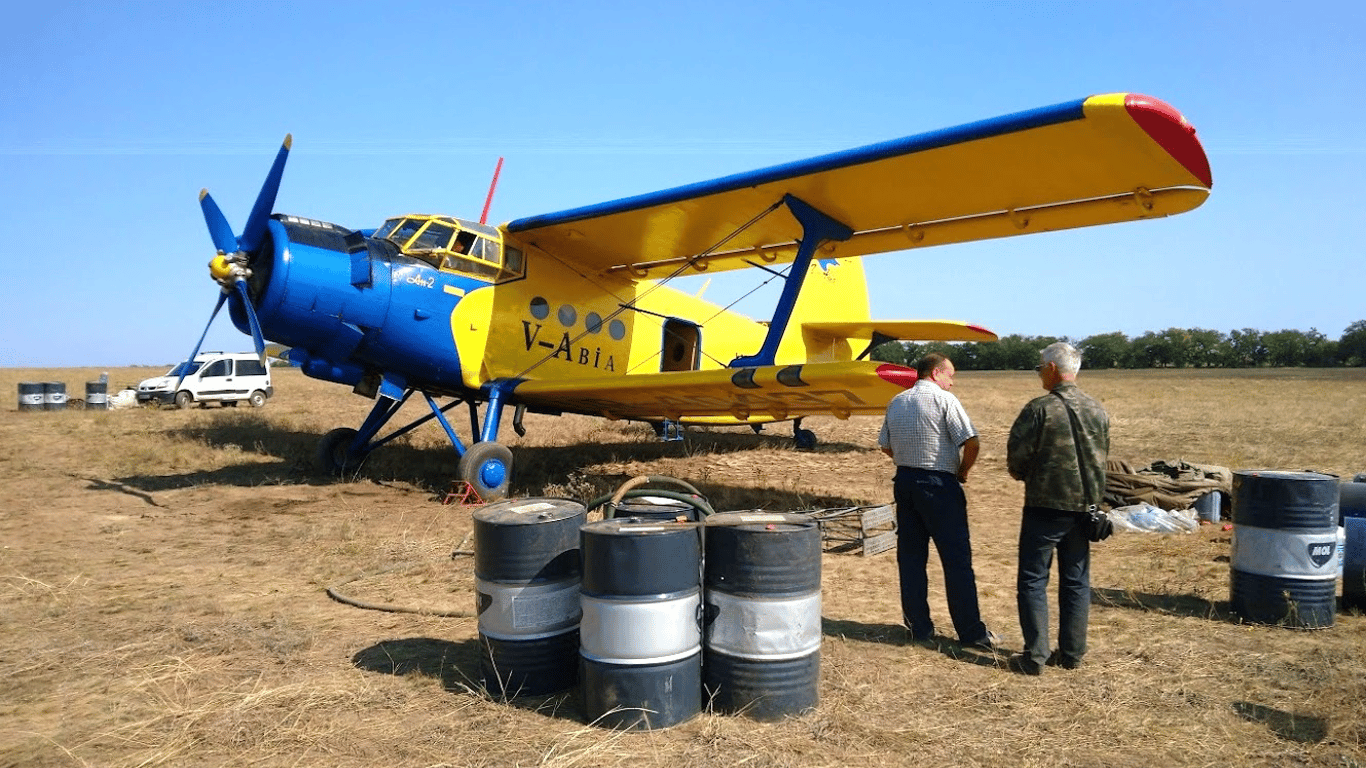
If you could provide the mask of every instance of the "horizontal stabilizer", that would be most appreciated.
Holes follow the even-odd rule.
[[[859,321],[825,322],[804,322],[801,326],[804,333],[831,338],[852,338],[865,339],[880,337],[886,340],[938,341],[965,341],[990,342],[998,340],[998,335],[983,327],[959,321],[947,320],[863,320]]]

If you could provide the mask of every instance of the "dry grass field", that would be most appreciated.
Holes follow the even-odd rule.
[[[73,398],[100,370],[0,370],[0,497],[0,766],[58,766],[749,766],[949,765],[962,766],[1366,766],[1366,617],[1340,612],[1333,627],[1312,632],[1242,624],[1228,612],[1230,532],[1217,525],[1186,535],[1122,533],[1094,548],[1090,655],[1081,669],[1025,678],[1006,670],[1004,655],[906,645],[899,630],[894,555],[825,554],[819,709],[775,725],[707,712],[676,727],[650,732],[612,732],[585,723],[574,693],[499,701],[481,691],[470,559],[450,556],[469,543],[471,509],[441,504],[456,458],[431,424],[373,455],[359,478],[336,482],[311,471],[316,441],[332,427],[358,425],[369,402],[291,371],[277,372],[277,395],[264,408],[35,412],[17,410],[18,382],[64,380]],[[638,474],[669,475],[698,485],[717,508],[790,510],[889,500],[891,467],[875,447],[877,418],[807,420],[823,441],[812,453],[793,450],[786,424],[757,437],[746,432],[691,432],[682,443],[658,443],[643,426],[577,418],[527,417],[528,436],[505,435],[518,461],[515,495],[596,497]],[[1348,477],[1366,470],[1366,370],[1085,371],[1082,382],[1113,414],[1114,457],[1137,463],[1178,458],[1237,468],[1313,469]],[[960,373],[956,389],[983,436],[983,455],[968,487],[979,590],[987,623],[1019,650],[1013,575],[1021,489],[1004,473],[1004,437],[1022,402],[1040,392],[1034,373]],[[412,608],[419,612],[365,610],[329,599],[324,590],[338,584],[359,600]],[[110,392],[161,370],[128,368],[111,370]],[[931,602],[942,626],[948,625],[940,578],[934,573]]]

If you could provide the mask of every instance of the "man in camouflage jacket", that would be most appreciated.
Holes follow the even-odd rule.
[[[1018,553],[1017,601],[1025,649],[1010,661],[1015,670],[1037,676],[1045,665],[1074,669],[1085,654],[1090,597],[1089,548],[1084,515],[1090,505],[1099,505],[1105,488],[1105,470],[1109,447],[1109,416],[1101,405],[1078,388],[1075,381],[1082,360],[1078,350],[1060,341],[1041,350],[1038,369],[1042,386],[1050,393],[1027,402],[1011,428],[1006,451],[1009,475],[1026,484]],[[1049,615],[1047,589],[1054,550],[1059,564],[1059,632],[1057,650],[1049,653]]]

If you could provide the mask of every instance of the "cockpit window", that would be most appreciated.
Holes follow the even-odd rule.
[[[409,245],[409,249],[448,249],[455,231],[452,227],[432,221],[422,231],[420,235]]]
[[[403,249],[426,221],[421,219],[405,218],[387,238]]]

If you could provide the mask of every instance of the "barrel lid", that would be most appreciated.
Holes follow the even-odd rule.
[[[710,515],[706,520],[707,527],[742,527],[748,530],[764,530],[775,531],[814,526],[817,522],[807,514],[795,513],[767,512],[760,510],[752,511],[731,511]]]
[[[1274,470],[1266,469],[1258,469],[1254,470],[1237,470],[1232,474],[1276,480],[1299,481],[1323,481],[1328,480],[1337,482],[1336,476],[1306,470],[1302,471]]]
[[[583,505],[573,499],[555,498],[532,498],[502,500],[477,509],[472,515],[476,521],[495,525],[531,525],[563,520],[585,515],[586,511]]]
[[[581,530],[586,534],[614,536],[656,536],[676,534],[682,531],[695,530],[698,524],[694,522],[637,518],[622,518],[618,517],[593,521],[582,526]]]

